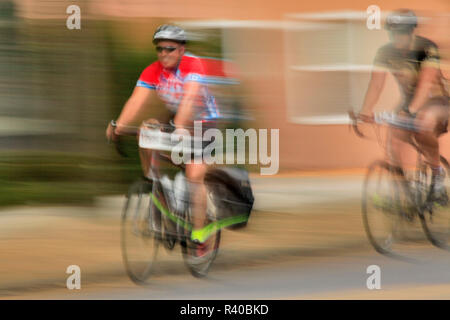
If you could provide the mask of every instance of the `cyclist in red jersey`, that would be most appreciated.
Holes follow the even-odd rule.
[[[194,120],[217,119],[219,115],[214,97],[210,95],[205,84],[205,73],[200,59],[196,57],[186,54],[185,44],[187,40],[185,31],[177,26],[169,25],[162,25],[156,31],[153,37],[153,42],[156,46],[158,60],[147,67],[141,74],[131,96],[126,103],[117,121],[117,126],[115,130],[109,125],[106,132],[107,138],[115,140],[115,135],[120,135],[125,127],[133,122],[144,108],[148,107],[154,99],[156,93],[164,101],[172,116],[173,121],[176,127],[192,126]],[[206,252],[199,239],[195,237],[196,231],[203,227],[206,213],[206,190],[203,181],[207,168],[206,164],[186,163],[186,175],[191,184],[191,202],[193,206],[194,220],[194,227],[192,240],[199,243],[198,256],[204,255]],[[143,157],[144,161],[149,161],[149,157]]]

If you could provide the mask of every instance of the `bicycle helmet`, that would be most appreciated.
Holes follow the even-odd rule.
[[[385,25],[385,29],[389,31],[395,31],[412,32],[417,25],[418,20],[416,14],[411,10],[405,9],[401,9],[394,12],[387,16]]]
[[[185,31],[182,28],[172,25],[165,24],[158,27],[153,36],[153,42],[155,45],[158,41],[165,40],[169,40],[181,43],[186,43],[187,39]]]

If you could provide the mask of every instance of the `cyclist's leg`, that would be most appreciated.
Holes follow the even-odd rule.
[[[186,174],[191,186],[191,204],[193,215],[193,230],[191,239],[206,244],[208,241],[204,237],[202,230],[205,225],[207,209],[207,190],[204,182],[204,178],[209,166],[202,160],[197,164],[194,159],[197,155],[193,155],[194,162],[192,162],[186,165]],[[207,126],[203,126],[203,130],[206,130],[210,128],[215,128],[217,124],[216,122],[208,122]],[[203,141],[202,146],[202,152],[209,143],[209,141]]]
[[[447,100],[439,99],[432,99],[423,107],[419,111],[417,115],[417,121],[420,121],[421,125],[424,129],[418,132],[414,135],[417,142],[423,151],[425,158],[432,170],[432,190],[434,198],[438,199],[446,196],[443,194],[444,186],[443,187],[444,170],[440,164],[439,136],[448,131],[447,130],[449,111],[448,104],[446,104]]]
[[[425,129],[415,134],[415,138],[417,142],[422,149],[427,160],[431,167],[436,168],[440,166],[439,157],[439,144],[438,137],[446,131],[446,126],[449,116],[449,110],[448,106],[444,105],[438,100],[432,100],[419,110],[416,118]]]
[[[143,175],[148,178],[149,178],[150,170],[152,162],[152,161],[156,162],[158,160],[156,159],[152,159],[152,150],[139,148],[139,153],[142,171],[143,171]],[[157,165],[156,163],[153,164]]]
[[[194,230],[200,230],[204,225],[206,214],[206,188],[203,180],[207,169],[207,165],[203,163],[199,164],[192,163],[186,165],[186,174],[189,181],[191,185],[191,200],[192,210],[193,216]]]
[[[150,172],[151,167],[156,168],[159,166],[159,161],[158,157],[152,158],[152,153],[155,151],[148,149],[139,148],[139,155],[140,157],[141,167],[143,171],[143,175],[148,178],[152,178]],[[154,124],[156,125],[160,123],[157,119],[150,118],[143,122],[140,128],[141,130],[145,128],[144,124]]]
[[[388,158],[391,165],[404,169],[405,162],[403,158],[409,145],[411,139],[411,135],[408,131],[393,127],[389,127],[388,132],[387,140],[388,148]]]

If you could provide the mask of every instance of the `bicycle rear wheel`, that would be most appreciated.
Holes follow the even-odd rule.
[[[384,161],[375,161],[369,168],[366,177],[363,191],[362,204],[362,213],[365,230],[369,241],[376,251],[382,254],[391,254],[396,253],[397,249],[396,245],[400,242],[404,220],[401,216],[408,210],[412,210],[411,206],[401,185],[405,179],[390,165]]]
[[[212,200],[213,194],[208,191],[207,194],[207,217],[205,222],[205,226],[212,226],[210,237],[203,243],[206,245],[206,255],[197,258],[197,251],[200,245],[190,241],[190,231],[186,230],[185,236],[186,240],[181,242],[182,254],[185,264],[192,275],[199,278],[204,277],[207,275],[212,264],[217,256],[219,248],[221,236],[221,230],[215,228],[215,223],[217,220],[217,209]],[[193,220],[191,208],[186,211],[186,219],[190,225],[193,225]]]
[[[154,184],[150,181],[144,180],[140,180],[131,185],[123,212],[121,228],[121,238],[122,256],[125,268],[128,275],[132,281],[138,284],[144,284],[152,272],[160,241],[160,233],[155,232],[155,228],[160,230],[160,219],[155,219],[155,216],[160,213],[154,205],[150,195]]]
[[[448,198],[450,191],[450,168],[446,159],[441,156],[441,164],[445,171],[445,178],[444,182],[447,196],[447,199],[440,199],[440,201],[431,201],[429,198],[425,201],[420,214],[421,221],[423,229],[427,237],[432,244],[437,247],[448,250],[450,245],[450,204]],[[427,186],[424,191],[424,197],[427,199],[431,183],[431,168],[425,164],[420,171],[420,177],[421,183],[425,186]]]

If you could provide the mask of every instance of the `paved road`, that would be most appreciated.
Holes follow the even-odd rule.
[[[361,175],[332,175],[257,179],[252,180],[256,196],[255,211],[246,230],[238,232],[224,231],[220,254],[208,278],[200,280],[192,277],[184,267],[178,249],[173,253],[161,252],[159,266],[148,288],[136,286],[127,278],[121,261],[120,240],[120,215],[123,198],[117,197],[100,199],[96,208],[53,207],[49,208],[16,208],[3,211],[0,217],[0,294],[1,298],[52,299],[310,299],[336,299],[340,298],[377,299],[401,298],[450,299],[450,253],[434,248],[424,240],[401,247],[406,258],[401,260],[384,257],[374,252],[367,242],[363,229],[360,214]],[[70,292],[65,286],[67,265],[78,264],[82,269],[82,290]],[[366,286],[368,275],[365,270],[371,265],[378,265],[381,269],[381,290],[368,290]]]
[[[192,278],[188,273],[169,276],[162,274],[156,275],[147,287],[139,287],[123,279],[112,282],[84,287],[78,291],[70,291],[66,289],[47,291],[20,296],[20,298],[35,299],[167,299],[171,300],[186,299],[202,300],[207,299],[337,299],[450,299],[450,254],[424,244],[416,247],[408,253],[416,261],[403,261],[385,257],[370,251],[324,257],[309,257],[307,261],[300,259],[296,261],[262,264],[237,270],[213,270],[208,278],[204,280]],[[380,267],[381,290],[368,290],[367,285],[368,274],[366,268],[372,264]]]

